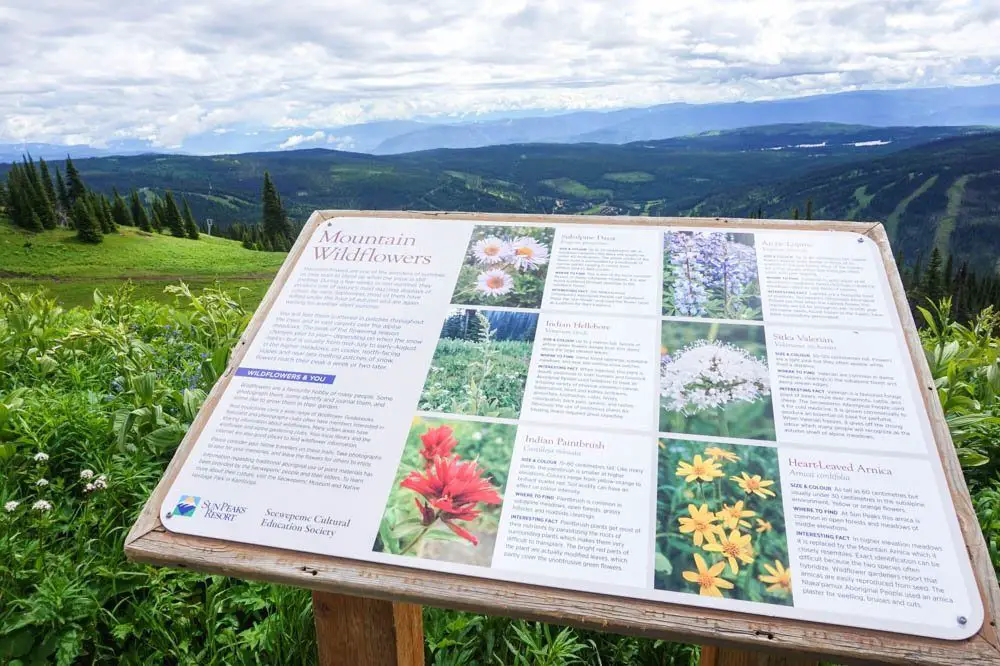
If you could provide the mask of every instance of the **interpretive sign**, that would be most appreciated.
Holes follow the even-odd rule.
[[[710,631],[652,619],[658,608],[694,607],[687,617],[760,623],[778,618],[949,640],[969,639],[984,628],[984,598],[994,594],[996,578],[969,559],[983,545],[973,520],[960,525],[968,500],[917,345],[881,227],[857,224],[633,219],[327,212],[312,217],[151,503],[145,532],[137,524],[128,548],[135,559],[171,562],[166,543],[181,534],[359,561],[338,580],[335,566],[327,586],[364,594],[363,563],[382,564],[369,587],[372,596],[441,602],[440,591],[402,590],[373,581],[402,566],[471,590],[502,581],[547,597],[555,589],[590,601],[593,624],[623,622],[614,609],[646,601],[632,631],[704,637]],[[573,615],[506,600],[493,609],[571,622]],[[240,573],[240,564],[190,556],[197,566]],[[849,646],[812,645],[811,651],[849,655]],[[485,593],[459,605],[490,611]],[[154,526],[166,528],[157,547],[144,546]]]

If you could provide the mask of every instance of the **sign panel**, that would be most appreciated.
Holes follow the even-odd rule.
[[[983,625],[983,608],[878,249],[865,235],[832,231],[499,222],[339,217],[317,226],[207,420],[159,510],[162,523],[173,532],[514,582],[947,639],[969,638]]]

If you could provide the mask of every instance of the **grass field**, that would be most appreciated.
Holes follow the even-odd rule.
[[[106,235],[100,245],[88,245],[78,242],[73,231],[63,229],[30,234],[14,227],[5,219],[0,218],[0,281],[25,290],[42,285],[66,307],[90,304],[95,287],[107,292],[127,279],[135,283],[137,295],[163,301],[170,300],[164,293],[164,286],[183,280],[194,289],[218,284],[234,295],[240,294],[246,307],[253,307],[262,297],[285,257],[284,253],[269,253],[246,250],[238,242],[204,235],[198,241],[142,232],[131,228],[122,228],[118,233]]]

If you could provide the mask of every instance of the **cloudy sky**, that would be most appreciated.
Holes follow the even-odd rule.
[[[187,137],[205,132],[279,127],[324,128],[370,120],[531,109],[611,108],[674,101],[704,102],[769,98],[863,88],[976,84],[1000,82],[1000,0],[734,0],[533,0],[529,2],[450,0],[142,0],[3,0],[0,17],[0,142],[38,141],[99,144],[117,138],[146,139],[159,146],[176,146]]]

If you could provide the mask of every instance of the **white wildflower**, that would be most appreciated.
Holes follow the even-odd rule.
[[[84,492],[89,493],[94,491],[96,487],[95,487],[94,483],[87,483],[84,488]]]
[[[472,437],[475,441],[479,441],[483,439],[483,435],[481,431],[476,431],[472,436]]]
[[[510,262],[516,266],[519,270],[528,270],[537,268],[547,263],[549,259],[549,251],[547,247],[532,237],[528,236],[515,238],[511,243],[511,251]]]
[[[690,415],[705,410],[721,407],[733,402],[754,402],[770,393],[770,382],[766,363],[742,349],[730,344],[701,340],[685,347],[672,357],[665,357],[661,364],[661,402],[666,409]]]
[[[94,472],[89,469],[85,469],[80,472],[80,478],[84,480],[88,480],[94,477]]]
[[[32,505],[32,509],[37,511],[46,512],[52,509],[52,504],[45,500],[38,500]]]
[[[477,280],[476,286],[476,290],[490,296],[498,296],[508,294],[513,288],[513,278],[503,270],[495,269],[480,274]]]
[[[36,481],[35,485],[38,487],[45,487],[49,485],[49,481],[45,478],[41,478]]]
[[[484,264],[495,264],[505,261],[509,256],[511,252],[511,248],[508,243],[494,236],[490,236],[474,243],[472,249],[473,254],[478,262]]]
[[[49,460],[49,455],[43,452],[38,452],[33,457],[34,461],[39,462],[44,462]]]
[[[18,501],[11,500],[4,504],[4,508],[6,512],[11,513],[17,509],[20,504]]]
[[[102,490],[107,488],[107,484],[106,477],[102,475],[96,479],[93,483],[94,489],[98,490]]]

